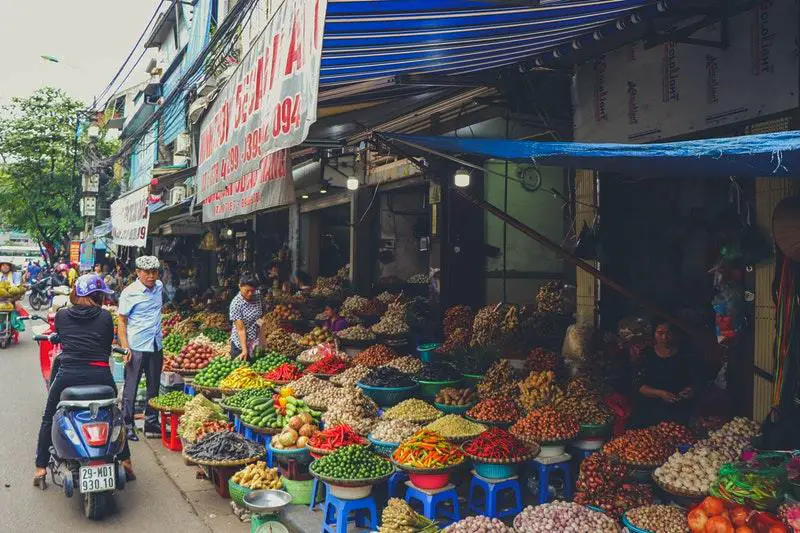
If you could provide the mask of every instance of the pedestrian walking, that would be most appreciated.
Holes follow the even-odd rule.
[[[121,347],[127,351],[124,359],[126,364],[123,394],[123,413],[129,440],[138,440],[134,425],[134,405],[140,379],[144,371],[147,382],[146,402],[158,395],[163,358],[161,320],[163,286],[158,277],[160,264],[155,256],[143,256],[136,259],[135,266],[136,280],[122,291],[118,308],[119,319],[118,334]],[[155,438],[160,436],[160,429],[157,412],[146,404],[144,431],[147,438]]]

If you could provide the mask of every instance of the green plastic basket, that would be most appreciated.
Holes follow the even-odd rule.
[[[484,378],[484,374],[467,374],[463,374],[464,378],[463,380],[466,387],[474,388],[475,387],[482,382]]]
[[[453,387],[457,388],[461,381],[460,379],[456,380],[453,380],[437,382],[431,381],[418,381],[419,389],[419,397],[424,400],[429,402],[433,402],[437,394],[442,388]]]
[[[243,507],[244,505],[243,500],[244,496],[253,491],[253,490],[235,483],[232,479],[228,479],[228,485],[229,493],[232,500],[238,505]]]
[[[578,436],[578,440],[596,437],[608,437],[611,435],[612,425],[611,421],[604,424],[580,424],[580,431]]]
[[[428,343],[421,345],[417,346],[417,351],[419,355],[421,361],[426,362],[430,362],[435,360],[437,355],[435,351],[437,349],[442,345],[439,343]]]
[[[447,405],[435,402],[434,405],[437,409],[443,412],[448,414],[452,414],[463,415],[467,411],[476,405],[475,403],[465,406],[461,406]]]
[[[473,461],[473,465],[475,472],[477,475],[486,479],[502,479],[511,477],[517,474],[517,464],[502,464],[484,463]]]
[[[291,480],[284,477],[283,480],[283,484],[284,490],[292,496],[291,504],[302,505],[307,505],[311,503],[311,496],[314,479],[302,481]],[[318,490],[317,493],[316,502],[321,502],[323,490]]]
[[[417,384],[405,387],[382,387],[368,386],[358,381],[357,387],[361,389],[365,394],[381,407],[391,407],[413,396],[419,386]]]
[[[377,440],[372,438],[369,434],[367,438],[372,445],[373,449],[376,453],[385,457],[391,457],[392,455],[399,445],[399,443],[393,443]]]

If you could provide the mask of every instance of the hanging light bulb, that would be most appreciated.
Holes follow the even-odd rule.
[[[462,167],[458,169],[454,175],[454,186],[462,188],[470,186],[470,175],[466,169]]]
[[[322,187],[319,191],[320,194],[325,194],[327,193],[327,189],[323,188]]]
[[[348,190],[354,191],[358,189],[360,184],[358,178],[354,177],[349,177],[346,182],[346,186]]]
[[[309,197],[309,195],[308,194],[304,194],[300,197],[303,199],[308,199]]]
[[[230,228],[229,227],[226,231],[227,238],[228,237],[232,237],[233,235],[233,230]]]

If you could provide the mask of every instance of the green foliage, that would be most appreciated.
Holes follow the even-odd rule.
[[[5,224],[25,231],[41,244],[49,243],[57,247],[82,225],[79,210],[80,172],[76,165],[76,154],[81,154],[89,141],[84,134],[81,139],[76,139],[76,126],[79,111],[84,107],[82,103],[71,98],[60,89],[45,87],[24,98],[13,98],[11,104],[0,110],[0,219]]]

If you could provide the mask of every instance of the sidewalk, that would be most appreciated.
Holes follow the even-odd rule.
[[[240,532],[245,533],[249,531],[249,523],[242,522],[232,513],[231,500],[220,497],[209,480],[197,478],[198,467],[186,465],[181,453],[170,451],[163,447],[159,439],[142,439],[139,444],[146,443],[155,456],[157,462],[208,528],[215,533],[231,533]],[[307,505],[289,505],[283,513],[283,524],[294,533],[307,533],[320,531],[322,518],[320,511],[310,512]]]

